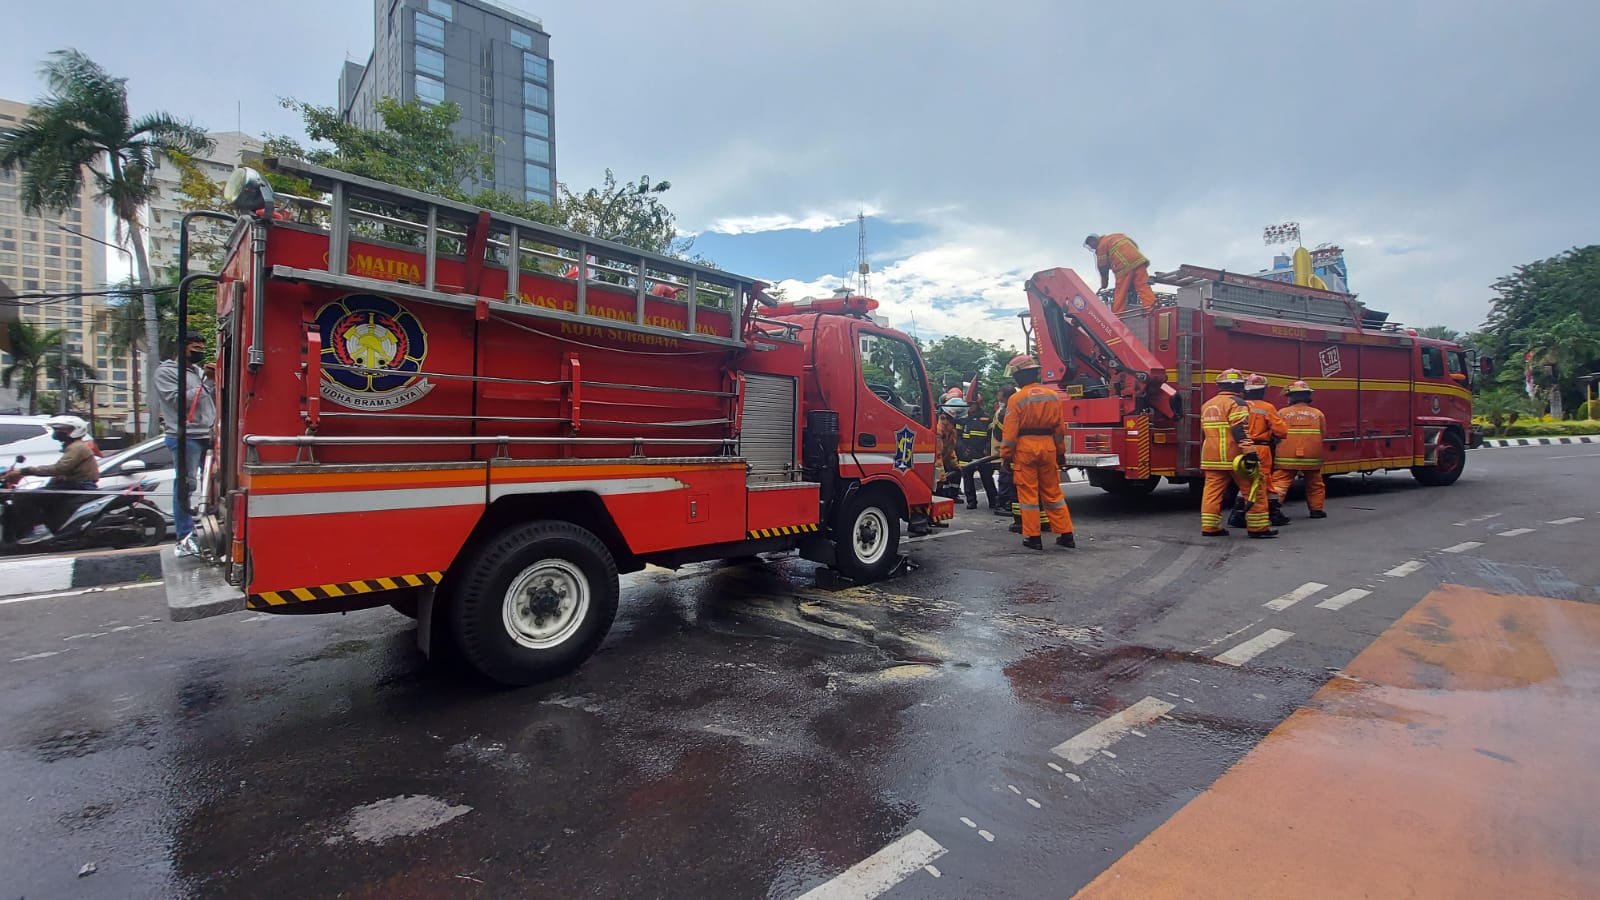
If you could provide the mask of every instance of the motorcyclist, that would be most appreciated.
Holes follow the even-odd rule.
[[[93,491],[97,486],[99,471],[95,455],[87,441],[88,423],[77,416],[53,416],[46,421],[55,439],[63,445],[63,452],[57,461],[48,465],[28,466],[15,469],[6,476],[8,484],[26,476],[48,476],[49,480],[39,491],[16,497],[13,503],[13,513],[17,518],[16,529],[19,534],[28,529],[19,540],[18,544],[32,544],[54,538],[53,529],[59,527],[69,513],[86,499],[84,495],[64,492]]]

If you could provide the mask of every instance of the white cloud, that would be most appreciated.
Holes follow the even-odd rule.
[[[860,204],[855,211],[847,214],[814,211],[795,215],[783,213],[726,217],[712,222],[706,230],[710,232],[731,235],[739,235],[791,230],[801,230],[813,233],[853,223],[859,213],[870,217],[878,215],[880,210],[869,204]]]

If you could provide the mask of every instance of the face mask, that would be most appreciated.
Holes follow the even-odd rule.
[[[203,349],[198,351],[192,351],[188,352],[187,357],[188,361],[193,364],[199,364],[204,362],[206,353]]]

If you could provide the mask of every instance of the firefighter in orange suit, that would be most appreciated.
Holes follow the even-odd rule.
[[[955,418],[965,414],[965,400],[947,395],[942,401],[938,412],[935,430],[936,474],[935,488],[937,492],[951,475],[959,470],[957,455],[958,429]]]
[[[1227,369],[1217,376],[1219,392],[1201,408],[1201,418],[1204,435],[1201,463],[1205,478],[1201,517],[1202,534],[1206,536],[1225,536],[1230,533],[1222,527],[1222,508],[1229,483],[1236,485],[1242,498],[1250,502],[1245,523],[1251,538],[1273,538],[1278,533],[1271,529],[1268,510],[1268,489],[1259,478],[1259,449],[1250,436],[1251,409],[1242,396],[1245,386],[1245,376],[1236,369]]]
[[[1084,246],[1096,254],[1096,262],[1101,281],[1099,291],[1105,291],[1111,274],[1115,272],[1114,312],[1119,314],[1125,311],[1131,297],[1136,295],[1139,303],[1146,309],[1155,304],[1155,296],[1148,279],[1149,261],[1134,241],[1125,234],[1114,233],[1106,235],[1089,234],[1085,239]]]
[[[1312,405],[1313,390],[1305,381],[1295,381],[1285,389],[1290,404],[1279,411],[1288,428],[1288,437],[1280,446],[1274,461],[1274,492],[1280,502],[1284,499],[1296,476],[1304,475],[1306,499],[1310,518],[1326,518],[1324,508],[1326,493],[1322,472],[1326,420],[1324,414]]]
[[[1011,465],[1018,498],[1025,548],[1042,549],[1039,512],[1044,511],[1058,546],[1075,547],[1072,522],[1061,488],[1061,469],[1065,464],[1065,430],[1060,397],[1055,391],[1041,384],[1039,364],[1025,354],[1012,359],[1008,367],[1019,388],[1008,402],[1000,451],[1002,459]]]
[[[1281,496],[1277,492],[1274,479],[1274,459],[1277,447],[1288,435],[1288,427],[1274,406],[1265,399],[1269,381],[1258,373],[1246,377],[1244,395],[1250,414],[1247,430],[1258,454],[1262,489],[1268,494],[1269,525],[1278,526],[1290,523],[1281,510]],[[1239,527],[1246,525],[1247,498],[1241,496],[1236,499],[1230,526]]]

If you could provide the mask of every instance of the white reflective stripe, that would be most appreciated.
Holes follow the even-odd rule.
[[[914,456],[914,463],[919,464],[932,463],[936,461],[936,453],[916,453]]]
[[[491,501],[506,496],[522,494],[551,493],[578,491],[604,495],[663,492],[683,489],[689,486],[675,478],[663,477],[639,477],[635,478],[610,478],[579,480],[492,483],[489,487],[489,497]]]
[[[854,456],[858,464],[862,466],[873,465],[894,465],[894,457],[890,455],[880,454],[855,453]],[[932,461],[931,455],[928,461]]]
[[[257,518],[413,509],[466,505],[481,505],[485,503],[485,489],[480,485],[448,487],[341,491],[283,494],[250,494],[248,501],[248,515]]]

